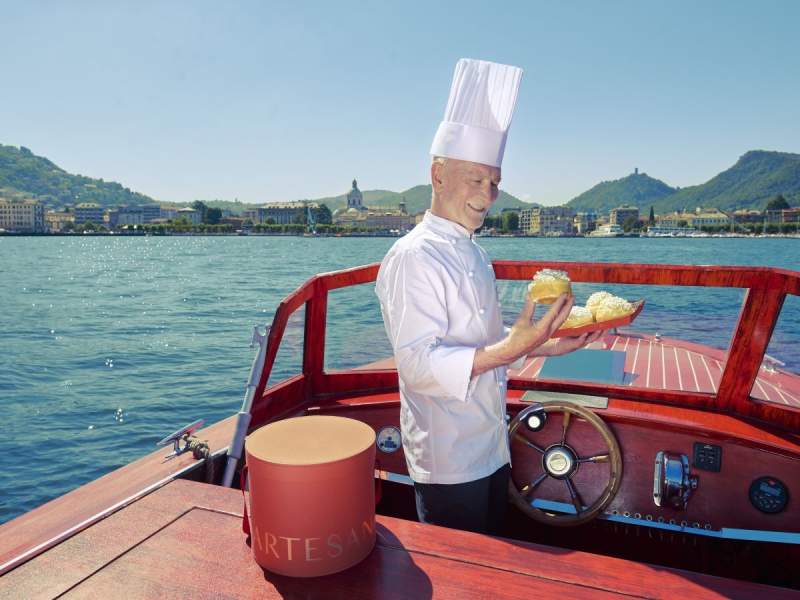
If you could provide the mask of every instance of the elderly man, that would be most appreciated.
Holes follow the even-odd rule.
[[[444,122],[439,126],[431,152],[434,156],[431,168],[432,200],[422,222],[393,246],[382,262],[376,285],[386,329],[393,347],[399,377],[402,440],[409,473],[414,483],[418,517],[423,522],[482,532],[497,533],[505,515],[511,456],[506,427],[506,366],[528,357],[568,353],[596,339],[600,333],[573,338],[549,339],[568,316],[574,299],[563,294],[540,320],[533,322],[535,305],[529,298],[510,330],[503,327],[492,263],[473,237],[498,195],[502,158],[521,75],[519,68],[463,58],[457,65]]]

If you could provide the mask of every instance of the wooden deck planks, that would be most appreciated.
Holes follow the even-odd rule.
[[[627,597],[672,598],[679,596],[698,598],[799,598],[798,592],[718,578],[597,555],[490,537],[380,516],[377,523],[378,543],[372,554],[360,564],[340,574],[312,579],[293,579],[263,572],[254,562],[241,531],[241,492],[182,480],[167,485],[1,578],[0,598],[51,598],[61,594],[66,598],[96,598],[103,597],[152,598],[180,597],[203,598],[458,598],[596,598]]]
[[[36,552],[38,547],[46,548],[58,543],[60,535],[66,530],[74,527],[78,530],[91,524],[93,518],[102,518],[102,513],[115,504],[123,502],[146,487],[169,479],[171,475],[197,463],[189,452],[169,461],[162,459],[170,450],[164,449],[156,454],[152,454],[131,463],[0,526],[0,575],[12,567],[15,559],[27,552]],[[227,446],[233,434],[236,417],[230,417],[196,433],[199,439],[207,440],[213,453]]]

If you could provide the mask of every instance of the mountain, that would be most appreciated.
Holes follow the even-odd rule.
[[[612,208],[625,204],[638,206],[643,214],[652,205],[657,213],[662,214],[683,209],[693,210],[697,207],[713,207],[725,210],[748,208],[763,210],[769,200],[781,193],[793,207],[800,204],[800,154],[769,151],[756,150],[745,153],[734,165],[703,184],[684,188],[673,188],[661,181],[642,174],[635,173],[621,179],[603,182],[569,201],[568,205],[578,211],[592,209],[598,212],[607,212]]]
[[[671,187],[662,181],[651,177],[643,173],[633,173],[621,179],[602,182],[569,201],[566,205],[577,211],[587,211],[592,210],[599,213],[605,213],[612,209],[624,204],[637,206],[641,209],[649,209],[650,205],[656,204],[663,199],[675,193],[676,189]]]
[[[0,195],[34,197],[51,207],[88,202],[93,202],[105,207],[116,206],[122,204],[136,205],[155,202],[152,198],[124,187],[118,183],[69,174],[46,158],[34,155],[29,149],[22,147],[7,146],[0,144],[0,187],[3,191]]]
[[[745,153],[733,166],[717,175],[704,184],[684,188],[665,198],[655,205],[655,210],[662,213],[685,208],[692,210],[696,207],[716,207],[723,210],[738,208],[750,208],[763,210],[769,200],[781,193],[792,206],[800,205],[800,154],[769,151],[756,150]]]

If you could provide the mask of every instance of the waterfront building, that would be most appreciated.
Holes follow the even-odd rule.
[[[51,233],[56,233],[64,230],[68,224],[74,223],[74,214],[70,212],[66,212],[46,211],[44,217],[46,230]]]
[[[633,217],[635,221],[639,219],[639,207],[624,205],[613,209],[610,212],[609,219],[609,223],[623,226],[627,219]]]
[[[363,205],[363,196],[362,192],[358,188],[356,178],[352,182],[352,189],[348,192],[347,197],[347,209],[354,208],[358,210],[363,210],[367,209]]]
[[[357,180],[353,179],[351,189],[346,196],[346,206],[334,211],[332,218],[333,224],[350,228],[366,228],[405,231],[413,227],[416,223],[416,217],[408,214],[405,199],[400,202],[397,209],[386,207],[366,207],[363,203],[363,195],[357,185]]]
[[[722,227],[730,225],[730,218],[724,213],[715,208],[711,209],[697,209],[695,214],[691,218],[689,222],[690,225],[696,228],[707,227]]]
[[[307,209],[316,210],[321,206],[317,203],[313,203],[298,201],[296,202],[274,203],[268,203],[262,206],[243,211],[242,218],[251,221],[255,224],[263,223],[282,224],[292,224],[304,221]]]
[[[573,235],[573,224],[575,216],[574,210],[565,206],[549,206],[522,209],[519,214],[520,231],[526,234],[547,236],[560,235]]]
[[[598,225],[598,215],[592,211],[586,212],[577,212],[574,218],[573,223],[576,233],[583,235],[595,230]]]
[[[663,215],[656,215],[656,224],[661,227],[673,228],[678,227],[685,227],[690,225],[694,217],[694,213],[678,212],[674,212]]]
[[[405,231],[410,229],[418,222],[417,217],[421,219],[421,215],[409,215],[406,210],[405,203],[401,202],[398,209],[376,207],[368,208],[364,207],[360,209],[353,207],[337,210],[334,214],[333,221],[335,225],[352,228],[366,228]]]
[[[160,205],[153,203],[149,203],[147,204],[143,204],[139,207],[141,211],[142,217],[144,223],[150,223],[161,218],[161,209]]]
[[[796,207],[794,208],[784,209],[781,211],[782,215],[782,224],[793,223],[800,223],[800,207]]]
[[[160,206],[159,209],[160,214],[159,217],[160,219],[171,220],[175,219],[177,216],[177,208],[173,207],[165,206]]]
[[[185,207],[177,210],[176,219],[186,218],[191,224],[196,225],[200,224],[202,221],[202,217],[201,213],[197,210],[189,207]]]
[[[101,206],[95,203],[79,203],[74,210],[75,217],[74,221],[75,225],[81,225],[90,222],[101,226],[104,222],[104,217],[105,209]]]
[[[800,207],[786,209],[772,210],[764,211],[762,219],[763,221],[769,224],[778,224],[797,223],[800,219]]]
[[[759,224],[763,223],[764,217],[761,211],[753,209],[741,209],[728,213],[729,219],[732,219],[735,224]]]
[[[0,199],[0,229],[11,231],[33,233],[45,231],[44,208],[42,204],[36,200],[12,200]]]
[[[140,225],[146,222],[141,208],[137,206],[133,207],[125,206],[121,206],[115,209],[110,209],[107,213],[107,224],[110,229],[115,229],[127,225]]]

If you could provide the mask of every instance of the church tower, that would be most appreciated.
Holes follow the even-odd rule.
[[[358,189],[357,185],[357,181],[354,179],[352,183],[352,188],[347,195],[347,208],[354,208],[357,210],[364,210],[363,203],[363,199],[362,192]]]

